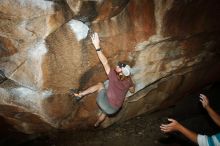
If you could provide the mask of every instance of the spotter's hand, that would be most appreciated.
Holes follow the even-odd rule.
[[[200,102],[201,102],[203,107],[206,109],[209,105],[209,101],[207,97],[203,94],[200,94]]]

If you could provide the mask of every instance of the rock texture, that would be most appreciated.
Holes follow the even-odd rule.
[[[220,4],[218,0],[207,1],[203,0],[194,1],[190,0],[165,0],[161,1],[155,0],[101,0],[97,1],[75,0],[54,0],[50,1],[42,0],[1,0],[0,5],[0,93],[0,115],[9,123],[19,130],[25,133],[35,133],[44,132],[56,129],[67,129],[88,128],[92,126],[95,121],[98,108],[95,101],[96,93],[86,96],[82,102],[76,103],[68,94],[68,90],[73,87],[84,89],[99,82],[103,81],[107,78],[94,50],[89,35],[93,32],[99,32],[102,48],[112,67],[120,60],[126,60],[132,65],[133,79],[136,84],[136,93],[129,96],[122,109],[116,116],[106,119],[101,126],[106,127],[116,122],[120,122],[145,112],[149,112],[172,105],[179,99],[188,93],[214,81],[219,80],[220,66],[220,36],[220,22],[218,18],[220,11]]]

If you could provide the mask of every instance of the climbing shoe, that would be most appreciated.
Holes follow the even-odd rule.
[[[79,94],[79,90],[77,89],[70,89],[69,94],[70,96],[74,96],[74,97],[77,102],[81,100],[82,97],[75,94]]]

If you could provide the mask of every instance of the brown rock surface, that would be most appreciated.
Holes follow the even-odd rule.
[[[0,4],[0,76],[0,114],[9,123],[24,133],[34,133],[43,132],[55,129],[65,129],[88,128],[94,124],[98,107],[95,100],[95,93],[85,97],[82,102],[76,103],[68,94],[68,90],[73,87],[83,89],[107,79],[103,68],[99,61],[88,34],[95,31],[99,33],[103,51],[112,66],[119,60],[126,60],[131,63],[133,75],[132,77],[136,84],[136,93],[130,96],[119,113],[114,117],[109,118],[103,123],[102,127],[108,126],[115,122],[122,121],[146,112],[153,111],[171,105],[186,94],[209,83],[219,80],[220,67],[219,60],[219,50],[220,42],[219,31],[220,22],[218,18],[220,5],[217,0],[211,1],[201,0],[196,2],[189,0],[184,1],[174,0],[159,1],[153,0],[115,0],[89,1],[71,0],[45,1],[3,0]]]

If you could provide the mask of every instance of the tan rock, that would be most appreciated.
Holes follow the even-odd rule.
[[[106,119],[101,126],[106,127],[116,122],[123,121],[143,113],[161,109],[173,104],[185,95],[219,79],[220,68],[219,59],[219,42],[218,27],[220,22],[217,18],[219,7],[214,1],[176,1],[172,0],[162,1],[153,0],[115,1],[79,1],[75,0],[57,1],[27,1],[23,0],[9,1],[4,0],[0,5],[0,51],[0,69],[8,79],[0,77],[0,114],[9,123],[24,133],[35,133],[57,129],[86,129],[93,125],[97,117],[98,107],[96,103],[96,93],[88,95],[81,102],[76,103],[73,98],[68,96],[68,89],[73,88],[85,89],[99,82],[103,82],[107,77],[88,36],[94,31],[99,33],[102,49],[112,67],[120,60],[126,60],[131,64],[133,76],[136,86],[136,94],[128,94],[129,98],[125,102],[121,110],[116,116]],[[197,11],[197,4],[202,7]]]

